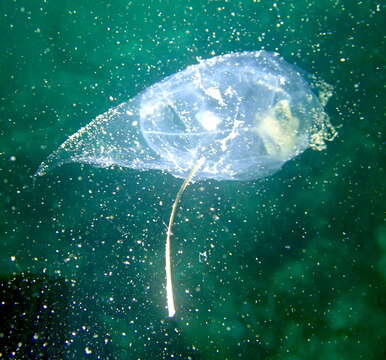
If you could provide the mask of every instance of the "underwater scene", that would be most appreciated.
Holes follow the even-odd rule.
[[[386,353],[385,103],[385,5],[382,1],[306,0],[293,1],[243,0],[151,0],[145,1],[3,0],[0,5],[2,40],[0,44],[0,359],[62,359],[149,360],[166,359],[213,360],[385,359]]]

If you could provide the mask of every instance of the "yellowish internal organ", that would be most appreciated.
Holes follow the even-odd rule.
[[[288,100],[281,100],[276,103],[274,107],[269,110],[262,119],[257,119],[258,125],[256,131],[262,140],[268,155],[275,156],[281,159],[285,159],[292,155],[296,152],[296,144],[299,125],[299,121],[297,117],[293,116]]]

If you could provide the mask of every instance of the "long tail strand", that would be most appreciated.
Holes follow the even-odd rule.
[[[197,162],[191,170],[181,186],[177,194],[173,204],[168,226],[166,239],[165,254],[166,285],[167,299],[168,316],[173,317],[176,311],[175,308],[173,290],[171,268],[171,243],[172,229],[177,208],[183,194],[186,188],[192,179],[204,162],[206,158],[202,157]]]

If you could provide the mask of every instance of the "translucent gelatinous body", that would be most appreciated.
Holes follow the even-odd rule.
[[[257,179],[271,174],[280,169],[283,164],[309,147],[324,149],[324,141],[334,136],[335,132],[330,123],[321,103],[297,70],[275,54],[263,51],[230,53],[202,61],[168,77],[143,91],[130,100],[109,110],[68,138],[38,169],[37,175],[42,175],[53,167],[69,162],[81,162],[106,167],[112,164],[141,170],[156,169],[167,171],[175,176],[184,178],[199,158],[205,157],[205,162],[195,175],[195,179],[240,180]]]

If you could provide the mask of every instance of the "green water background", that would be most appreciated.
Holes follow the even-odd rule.
[[[386,280],[385,171],[385,5],[380,1],[165,1],[1,1],[0,6],[0,79],[0,208],[0,269],[1,281],[0,358],[37,359],[384,359],[386,338]],[[173,320],[166,319],[164,281],[164,237],[170,206],[182,181],[158,172],[138,172],[128,169],[98,169],[74,164],[63,167],[32,185],[32,176],[41,161],[73,132],[110,107],[126,100],[150,85],[200,59],[233,51],[261,49],[278,52],[288,61],[334,85],[334,95],[326,108],[340,135],[322,152],[307,151],[270,178],[253,182],[203,182],[189,186],[177,215],[173,251],[177,315]]]

